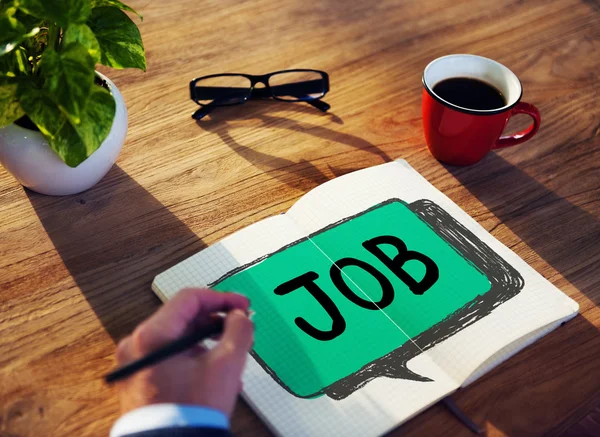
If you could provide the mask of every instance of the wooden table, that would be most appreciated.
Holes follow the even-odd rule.
[[[96,187],[79,195],[54,199],[25,190],[7,173],[0,169],[0,436],[105,436],[119,412],[115,392],[102,383],[101,376],[114,366],[114,344],[160,306],[149,285],[156,274],[242,227],[288,209],[304,192],[338,175],[403,157],[490,232],[581,305],[580,315],[455,396],[458,404],[492,436],[581,435],[600,399],[600,105],[600,5],[597,0],[358,1],[176,0],[169,1],[131,0],[131,4],[146,17],[140,26],[147,50],[149,72],[107,70],[126,98],[130,116],[128,139],[115,167]],[[513,69],[524,85],[524,99],[539,106],[543,120],[538,136],[526,145],[489,154],[484,161],[468,169],[441,165],[425,149],[420,116],[421,73],[428,61],[447,53],[474,53],[493,58]],[[307,105],[263,101],[221,110],[197,124],[189,117],[195,106],[188,98],[188,80],[195,76],[221,72],[262,73],[292,67],[322,68],[331,74],[330,113],[324,115]],[[407,436],[470,436],[469,432],[438,405],[392,433]],[[241,436],[267,436],[266,428],[241,401],[233,419],[233,429]],[[529,121],[517,118],[512,130]]]

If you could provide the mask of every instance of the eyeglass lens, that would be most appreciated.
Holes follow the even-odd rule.
[[[281,100],[292,101],[317,99],[323,97],[325,90],[325,81],[323,76],[320,72],[306,71],[293,71],[280,73],[273,75],[269,78],[269,84],[273,97]]]
[[[210,77],[201,79],[196,82],[194,91],[197,102],[203,105],[207,105],[211,103],[218,105],[231,105],[241,103],[249,98],[251,91],[251,81],[247,77],[241,76],[225,76],[220,76]]]

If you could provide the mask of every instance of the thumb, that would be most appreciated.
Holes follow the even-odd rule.
[[[244,362],[247,353],[252,348],[254,331],[254,326],[252,322],[243,311],[237,309],[229,312],[225,320],[225,325],[223,334],[221,340],[214,350],[220,354],[229,355],[230,357]]]

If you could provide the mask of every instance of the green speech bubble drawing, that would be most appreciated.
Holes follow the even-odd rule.
[[[431,201],[420,201],[409,205],[397,199],[392,199],[357,215],[343,220],[225,275],[212,285],[217,290],[235,290],[248,296],[256,313],[254,320],[257,327],[252,355],[283,388],[298,397],[311,398],[325,394],[335,399],[343,399],[375,377],[384,376],[427,382],[429,378],[414,373],[405,366],[408,360],[489,313],[493,307],[518,293],[524,284],[520,275],[471,233]]]

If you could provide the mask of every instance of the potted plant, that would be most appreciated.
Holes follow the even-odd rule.
[[[145,53],[138,28],[124,11],[136,12],[118,0],[0,0],[0,162],[24,186],[43,194],[60,195],[72,194],[86,190],[98,182],[113,165],[125,140],[127,128],[127,112],[121,93],[111,81],[94,69],[97,63],[115,68],[131,68],[146,69]]]

